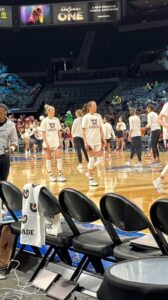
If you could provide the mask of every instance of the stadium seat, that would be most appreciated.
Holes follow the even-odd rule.
[[[141,258],[151,256],[166,254],[166,251],[162,242],[154,228],[148,219],[140,208],[130,201],[124,197],[120,195],[112,193],[107,193],[101,198],[100,203],[100,208],[103,216],[107,222],[111,223],[118,228],[128,233],[141,231],[147,229],[149,230],[158,247],[158,249],[145,246],[139,245],[139,243],[136,244],[136,239],[119,245],[115,247],[113,253],[116,259],[119,261],[130,259]]]
[[[162,241],[167,252],[168,254],[168,242],[166,238],[166,236],[168,233],[168,217],[167,219],[168,211],[168,199],[164,198],[162,199],[160,199],[153,203],[153,204],[150,209],[150,215],[152,223],[155,228],[155,229],[162,240]]]
[[[104,269],[101,260],[103,258],[108,259],[109,256],[113,256],[113,250],[115,246],[121,243],[120,237],[118,235],[111,224],[107,224],[102,215],[100,211],[94,203],[82,193],[74,189],[66,188],[61,191],[59,195],[59,202],[62,210],[71,217],[71,221],[73,219],[81,223],[91,223],[100,220],[104,226],[104,230],[92,231],[87,232],[89,233],[82,233],[73,238],[72,244],[76,252],[85,254],[84,255],[76,271],[72,278],[72,280],[78,276],[78,272],[81,273],[86,267],[90,261],[98,273],[104,273]],[[112,258],[112,261],[115,261],[115,258]]]
[[[74,235],[81,231],[82,232],[87,230],[79,227],[75,232],[76,226],[73,231],[73,233],[68,224],[65,222],[61,225],[63,231],[56,236],[52,235],[46,233],[46,244],[50,246],[42,259],[40,264],[35,272],[32,277],[33,280],[39,269],[43,267],[52,251],[52,254],[49,260],[52,260],[56,253],[63,262],[71,265],[72,263],[71,258],[67,249],[72,245],[72,239]],[[22,245],[19,251],[16,256],[15,255],[17,242],[19,235],[20,237],[21,226],[21,222],[19,222],[14,210],[22,210],[22,193],[19,189],[9,182],[1,181],[0,184],[0,196],[3,202],[13,217],[15,222],[11,224],[11,229],[12,233],[16,234],[16,240],[15,245],[13,251],[13,257],[15,256],[15,258],[22,252],[27,245]],[[45,187],[40,190],[39,200],[42,206],[44,217],[53,217],[61,212],[58,201],[52,193]],[[37,256],[41,256],[41,252],[40,252],[39,248],[32,246],[33,250]],[[73,229],[73,224],[70,218],[63,213],[68,222]],[[8,272],[9,272],[11,267],[10,265]]]

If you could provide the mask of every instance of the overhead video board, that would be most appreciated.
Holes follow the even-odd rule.
[[[34,25],[32,26],[41,25],[48,25],[52,24],[52,5],[48,4],[44,4],[46,5],[39,5],[21,6],[20,9],[20,24],[24,26],[29,26]]]
[[[104,1],[72,2],[61,3],[47,4],[39,5],[33,4],[35,5],[20,6],[19,11],[20,9],[20,25],[25,27],[30,26],[54,25],[79,24],[107,22],[114,22],[119,20],[121,16],[120,0],[109,0]]]
[[[12,7],[10,6],[0,6],[0,27],[9,28],[7,27],[12,27]]]

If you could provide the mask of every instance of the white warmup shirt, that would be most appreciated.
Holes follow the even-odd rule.
[[[121,130],[122,131],[126,130],[126,126],[124,122],[118,122],[116,125],[116,130]]]
[[[114,140],[116,138],[115,135],[114,131],[111,124],[107,122],[108,123],[104,123],[103,126],[103,132],[106,139],[111,139],[113,136]]]
[[[43,138],[41,128],[42,127],[38,126],[35,131],[35,136],[37,140],[43,140]]]
[[[160,113],[161,114],[165,116],[167,118],[164,118],[164,120],[167,124],[168,122],[168,102],[164,104]],[[163,129],[163,139],[165,139],[163,140],[168,139],[168,131],[164,126]]]
[[[147,127],[151,129],[151,131],[154,131],[160,129],[160,125],[159,125],[157,120],[158,116],[158,114],[152,111],[148,113],[147,118],[148,123],[147,121]]]
[[[134,137],[141,136],[141,125],[140,118],[138,116],[134,115],[135,116],[130,116],[129,119],[129,125],[131,133],[131,137]]]
[[[3,124],[5,125],[0,126],[0,155],[3,155],[5,153],[5,149],[7,149],[9,148],[11,144],[15,144],[17,147],[18,143],[18,139],[16,130],[15,125],[11,120],[7,119],[7,121]]]
[[[97,145],[101,145],[102,141],[101,140],[101,135],[100,128],[104,129],[103,128],[103,124],[102,117],[98,114],[96,113],[92,115],[92,114],[89,113],[85,115],[82,120],[82,128],[84,128],[85,129],[86,139],[87,144],[93,146]]]
[[[161,114],[167,116],[168,116],[168,102],[164,104],[160,113]]]
[[[80,117],[76,118],[73,122],[72,128],[71,131],[73,139],[75,137],[79,137],[83,138],[82,127],[82,117]]]
[[[29,138],[34,135],[35,131],[35,128],[26,128],[25,131],[21,136],[22,139]]]
[[[60,123],[59,119],[55,117],[51,119],[51,118],[46,117],[42,122],[41,125],[41,131],[44,132],[45,132],[46,136],[47,144],[48,142],[49,147],[54,148],[58,148],[60,144],[58,132],[62,129]],[[46,146],[44,140],[43,143],[44,149]]]

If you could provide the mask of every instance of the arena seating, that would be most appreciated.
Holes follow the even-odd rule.
[[[115,87],[115,82],[111,81],[113,82],[105,82],[101,83],[101,82],[89,84],[87,83],[85,84],[81,82],[81,84],[77,83],[71,84],[58,85],[60,84],[54,85],[46,85],[40,95],[38,99],[38,103],[46,103],[55,106],[59,114],[63,114],[70,110],[74,112],[77,108],[82,108],[83,104],[93,99],[98,103]]]

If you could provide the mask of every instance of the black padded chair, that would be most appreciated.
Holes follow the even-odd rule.
[[[62,224],[62,232],[55,236],[46,233],[46,243],[49,247],[41,261],[37,269],[31,278],[33,279],[37,273],[39,269],[43,267],[47,260],[49,261],[53,259],[56,254],[57,254],[63,262],[71,265],[72,261],[68,251],[68,249],[72,244],[72,239],[74,235],[81,231],[81,232],[85,231],[81,228],[75,231],[76,227],[74,229],[73,227],[73,223],[70,218],[63,213],[65,218],[68,220],[68,223],[66,222]],[[22,192],[16,187],[12,184],[4,181],[0,183],[0,194],[3,202],[9,210],[13,215],[15,222],[11,224],[11,229],[14,234],[16,234],[16,239],[15,246],[13,250],[13,257],[17,258],[27,245],[22,245],[19,251],[15,256],[16,251],[16,247],[17,241],[21,231],[21,222],[19,222],[13,210],[22,210]],[[56,198],[48,189],[44,187],[40,190],[39,200],[42,206],[44,217],[53,217],[61,212],[58,200]],[[33,246],[32,248],[37,256],[41,256],[41,252],[40,252],[39,248]],[[10,265],[7,271],[8,273],[12,267]],[[72,225],[73,231],[72,231],[68,224]]]
[[[146,247],[141,247],[137,244],[136,246],[135,242],[136,240],[123,243],[115,247],[113,252],[116,259],[119,261],[130,259],[141,258],[150,256],[166,254],[166,251],[162,242],[154,228],[148,219],[140,208],[130,201],[124,197],[120,195],[112,193],[107,193],[101,198],[100,203],[100,208],[103,216],[107,221],[107,222],[111,223],[119,229],[128,232],[136,232],[141,231],[145,229],[149,229],[149,230],[157,244],[159,249],[153,249]]]
[[[12,216],[13,220],[11,220],[10,227],[12,232],[15,236],[14,243],[11,255],[11,259],[14,257],[16,249],[18,238],[20,234],[20,230],[21,222],[19,221],[15,211],[20,211],[22,208],[22,193],[17,187],[10,183],[6,181],[0,181],[0,197],[4,206],[5,206],[7,210],[10,214]],[[23,246],[22,249],[23,251]]]
[[[59,195],[59,202],[62,210],[72,218],[70,219],[82,223],[91,223],[100,220],[106,229],[103,230],[91,231],[87,233],[82,233],[78,235],[73,238],[72,244],[76,252],[85,254],[84,255],[76,271],[73,275],[71,279],[73,280],[79,275],[78,272],[81,273],[87,266],[90,261],[98,273],[104,273],[104,269],[100,259],[105,258],[106,260],[109,256],[113,256],[113,250],[115,246],[120,244],[121,240],[111,224],[107,223],[103,217],[98,207],[88,198],[80,192],[74,189],[66,188],[61,191]],[[115,261],[114,257],[112,260]]]
[[[168,255],[168,242],[166,238],[165,237],[168,233],[168,199],[164,198],[162,199],[160,199],[153,203],[150,209],[150,215],[152,223],[155,228],[155,229],[162,240],[162,241],[167,252]]]
[[[8,211],[11,215],[14,221],[14,223],[12,220],[10,225],[11,231],[15,236],[15,240],[13,248],[12,255],[11,259],[15,256],[18,239],[20,235],[21,229],[21,221],[19,221],[15,211],[21,211],[22,209],[22,193],[19,188],[18,188],[14,185],[12,183],[5,181],[0,181],[0,196],[4,205],[5,205]],[[41,256],[41,254],[40,250],[36,247],[32,246],[31,248],[36,256]],[[21,245],[21,246],[18,252],[17,251],[17,256],[25,249],[26,245]]]

